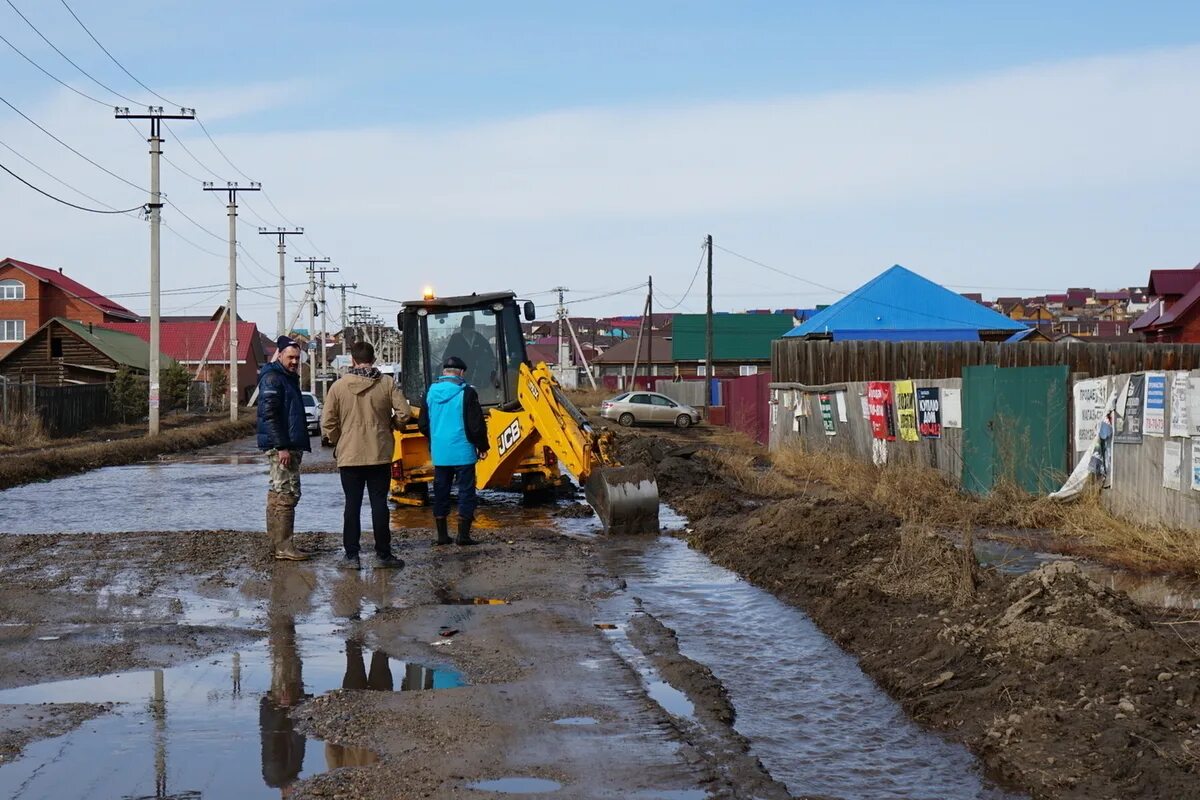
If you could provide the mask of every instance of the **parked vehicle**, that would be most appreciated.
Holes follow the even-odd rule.
[[[305,410],[309,434],[316,435],[320,433],[320,429],[322,405],[317,397],[311,392],[303,391],[302,394]]]
[[[672,424],[680,428],[687,428],[700,422],[702,416],[698,410],[688,405],[682,404],[662,394],[646,391],[636,391],[624,393],[602,403],[600,413],[602,417],[616,421],[623,426],[628,427],[636,423],[653,423]]]

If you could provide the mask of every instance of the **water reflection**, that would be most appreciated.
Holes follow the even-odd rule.
[[[268,639],[271,673],[270,687],[260,700],[259,715],[263,780],[269,787],[279,789],[281,798],[291,795],[290,788],[303,770],[306,738],[297,731],[289,711],[305,699],[302,665],[297,638],[295,618],[297,607],[307,608],[316,577],[308,568],[282,564],[273,576],[268,614],[269,635]]]

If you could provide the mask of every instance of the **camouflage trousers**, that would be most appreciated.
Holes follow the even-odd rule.
[[[290,466],[286,468],[279,463],[279,450],[269,450],[268,454],[269,462],[269,491],[293,496],[299,500],[301,493],[300,469],[303,451],[292,450]]]

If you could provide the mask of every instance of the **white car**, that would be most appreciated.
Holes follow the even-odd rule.
[[[318,398],[313,393],[306,391],[302,391],[302,396],[305,409],[308,431],[310,435],[318,435],[320,432],[321,414],[322,406]]]
[[[662,394],[648,391],[630,391],[604,401],[601,405],[601,416],[607,419],[615,420],[624,427],[629,427],[637,423],[655,423],[672,424],[680,428],[686,428],[701,422],[701,413],[693,407],[678,402]]]

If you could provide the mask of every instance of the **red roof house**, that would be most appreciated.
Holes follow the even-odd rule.
[[[85,324],[97,324],[138,320],[138,315],[116,302],[65,275],[61,268],[52,269],[10,258],[0,259],[0,357],[9,352],[30,335],[55,317]]]
[[[199,367],[202,360],[207,364],[198,379],[208,380],[210,367],[228,368],[229,355],[228,322],[222,319],[219,323],[215,320],[162,321],[160,325],[160,351],[194,371]],[[256,323],[239,320],[237,327],[238,349],[238,378],[243,400],[248,399],[256,384],[258,372],[267,359]],[[145,341],[149,341],[149,322],[133,322],[107,323],[103,327],[136,335]]]
[[[1200,343],[1200,265],[1192,269],[1175,269],[1151,270],[1148,294],[1156,299],[1145,313],[1132,324],[1131,331],[1142,334],[1147,341],[1178,343]]]

